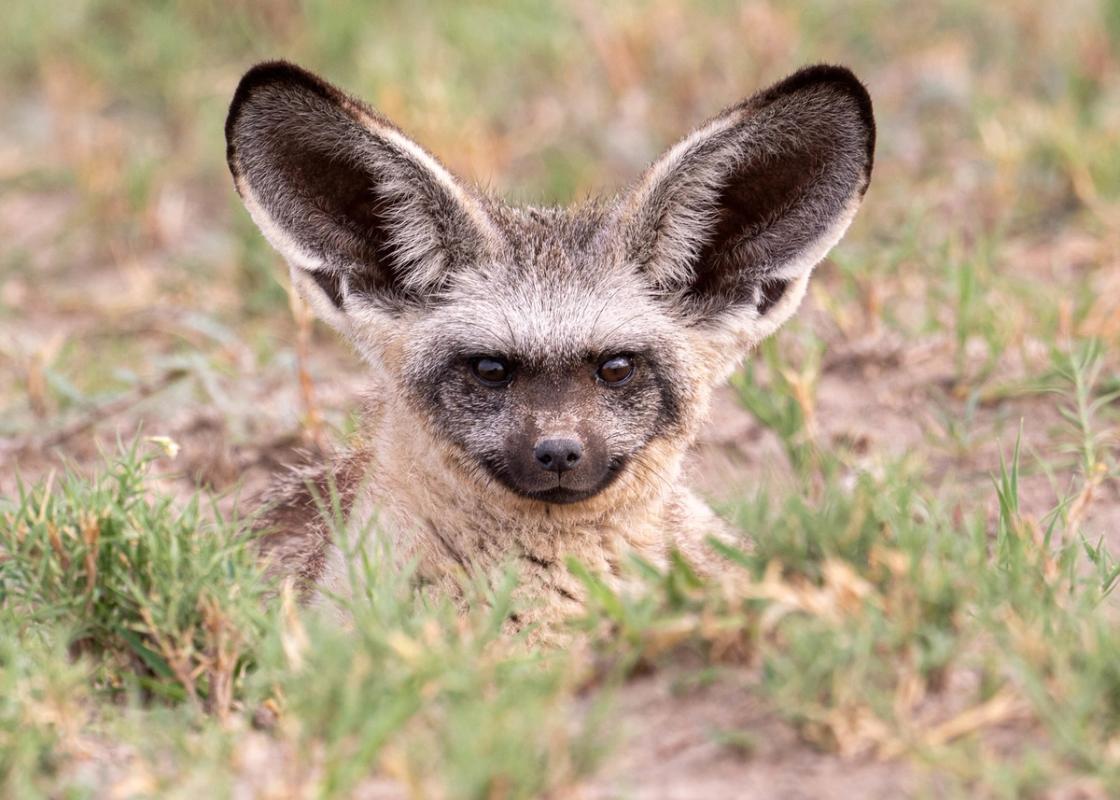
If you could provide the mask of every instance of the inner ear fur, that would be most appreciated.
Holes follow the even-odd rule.
[[[227,159],[236,186],[258,226],[294,267],[310,272],[323,297],[340,309],[351,295],[390,306],[420,299],[437,288],[459,261],[477,258],[491,229],[479,200],[432,157],[372,109],[310,73],[287,62],[268,62],[254,67],[242,79],[232,101],[226,125]]]
[[[819,66],[806,68],[711,119],[652,165],[624,204],[623,229],[630,258],[685,315],[701,322],[737,309],[763,316],[779,303],[788,288],[807,273],[842,236],[868,186],[873,164],[875,129],[870,98],[861,83],[845,67]]]

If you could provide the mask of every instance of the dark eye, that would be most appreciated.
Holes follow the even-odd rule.
[[[479,357],[471,360],[470,365],[473,373],[477,379],[485,385],[496,388],[508,385],[512,377],[512,368],[504,361],[498,358],[488,357]]]
[[[625,384],[633,375],[635,370],[632,357],[619,354],[608,359],[601,364],[597,372],[598,378],[604,383],[611,386],[619,386]]]

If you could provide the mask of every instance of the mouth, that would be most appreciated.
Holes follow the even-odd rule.
[[[587,499],[599,493],[605,484],[590,490],[579,490],[558,486],[545,490],[527,492],[520,490],[516,490],[520,494],[531,499],[553,504],[562,505],[571,504]]]
[[[590,488],[575,488],[563,485],[562,479],[558,479],[556,484],[543,488],[529,488],[519,484],[505,469],[495,464],[486,464],[490,472],[501,484],[514,493],[524,498],[555,505],[568,505],[587,500],[599,494],[618,478],[626,459],[618,458],[611,461],[601,478]]]

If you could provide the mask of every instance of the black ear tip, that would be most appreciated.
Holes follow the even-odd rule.
[[[250,68],[242,77],[233,95],[225,123],[225,133],[227,144],[227,161],[231,170],[236,178],[238,172],[235,161],[235,137],[237,125],[247,103],[262,88],[273,86],[282,86],[312,92],[324,97],[332,98],[339,93],[335,88],[312,73],[290,62],[282,60],[273,60],[259,63]]]
[[[766,91],[767,99],[773,99],[785,95],[816,87],[826,87],[851,98],[855,102],[861,117],[870,128],[874,128],[874,118],[871,98],[866,88],[850,69],[844,66],[825,64],[818,64],[802,68]]]
[[[272,60],[259,63],[250,68],[242,77],[234,95],[234,105],[239,98],[245,98],[260,87],[273,84],[302,87],[318,92],[328,91],[332,88],[328,83],[311,72],[293,63],[283,60]]]
[[[818,64],[802,68],[762,93],[761,102],[766,104],[781,97],[816,88],[826,88],[852,101],[866,135],[867,171],[869,177],[872,168],[876,136],[876,129],[872,101],[867,89],[851,70],[844,66],[825,64]]]
[[[807,66],[800,69],[790,75],[777,85],[792,91],[799,87],[817,84],[827,84],[836,86],[855,95],[859,94],[866,95],[866,89],[853,72],[847,66],[822,63]]]

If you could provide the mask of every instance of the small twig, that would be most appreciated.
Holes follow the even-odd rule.
[[[1032,718],[1032,713],[1029,704],[1006,688],[979,705],[966,709],[954,717],[931,727],[918,735],[918,743],[924,747],[942,747],[957,739],[983,729]],[[907,751],[914,744],[902,741],[892,740],[880,744],[879,757],[886,760],[898,757]]]

